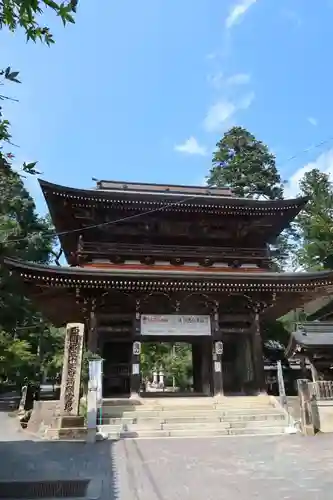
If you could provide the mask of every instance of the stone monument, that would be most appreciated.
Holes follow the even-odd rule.
[[[84,325],[80,323],[71,323],[66,325],[66,330],[64,354],[60,399],[60,407],[61,427],[79,427],[82,419],[79,415],[80,389],[82,356],[84,337]]]

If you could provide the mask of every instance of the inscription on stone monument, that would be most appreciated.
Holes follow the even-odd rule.
[[[79,323],[68,324],[66,328],[64,359],[61,389],[60,406],[62,415],[70,415],[74,416],[78,415],[79,408],[79,404],[81,369],[83,343],[84,329],[84,325]]]

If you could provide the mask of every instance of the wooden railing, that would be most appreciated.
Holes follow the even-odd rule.
[[[143,256],[181,258],[192,259],[205,258],[209,258],[213,260],[223,261],[225,259],[241,260],[248,259],[252,261],[269,259],[269,252],[265,249],[251,248],[239,249],[231,247],[184,246],[172,245],[134,244],[107,242],[82,242],[79,249],[79,253],[86,256],[91,255],[103,257],[108,257],[114,255],[119,255],[131,257]]]
[[[318,381],[312,383],[312,391],[311,389],[312,394],[316,399],[318,401],[329,400],[333,400],[333,381]]]

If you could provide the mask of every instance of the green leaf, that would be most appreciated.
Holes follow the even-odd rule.
[[[49,7],[56,11],[58,11],[59,8],[58,3],[52,0],[44,0],[44,3]]]
[[[0,9],[2,26],[6,26],[10,31],[15,31],[19,28],[23,29],[26,35],[27,41],[31,40],[35,42],[39,40],[50,46],[54,41],[50,32],[47,33],[40,22],[44,15],[43,11],[45,7],[53,11],[56,15],[60,17],[64,25],[67,23],[74,23],[74,16],[77,6],[77,0],[71,0],[60,3],[55,0],[4,0],[1,5]]]
[[[22,167],[23,171],[33,175],[39,175],[42,173],[35,169],[35,167],[38,162],[24,163],[26,162],[24,162]]]
[[[12,72],[6,75],[6,78],[11,81],[13,82],[20,83],[22,82],[16,78],[19,74],[19,72],[15,71],[16,72]]]

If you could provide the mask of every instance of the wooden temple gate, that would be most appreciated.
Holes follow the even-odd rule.
[[[187,342],[192,345],[194,383],[196,391],[208,395],[259,393],[266,390],[261,329],[262,322],[276,319],[314,297],[325,294],[327,287],[333,284],[332,272],[302,273],[273,273],[270,246],[306,203],[305,199],[263,201],[237,198],[228,188],[212,188],[99,181],[96,189],[86,190],[70,188],[40,181],[61,245],[70,266],[46,266],[6,259],[5,266],[16,275],[26,294],[51,322],[58,326],[75,322],[85,324],[85,340],[87,349],[104,357],[104,392],[109,396],[116,394],[138,395],[140,391],[140,343],[152,341],[152,336],[143,331],[141,320],[144,315],[193,317],[198,322],[209,316],[210,332],[193,334],[180,330],[166,336],[161,329],[153,341]]]

